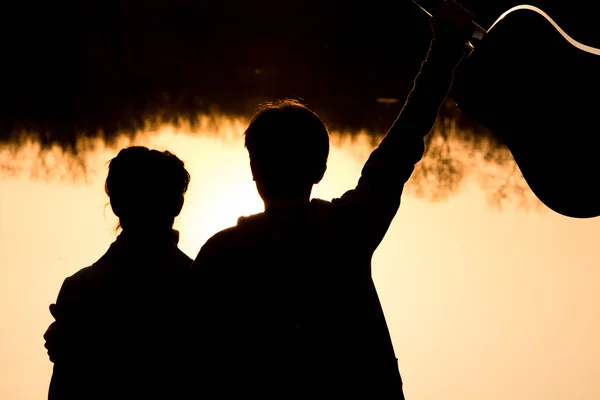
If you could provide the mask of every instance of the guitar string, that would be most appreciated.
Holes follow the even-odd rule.
[[[581,43],[577,41],[571,37],[547,14],[542,10],[534,6],[528,5],[520,5],[512,8],[503,13],[492,25],[488,30],[488,32],[499,22],[509,14],[515,11],[522,10],[528,10],[533,11],[537,13],[542,16],[551,23],[558,32],[571,44],[575,47],[583,51],[596,55],[600,55],[600,49],[589,46]]]

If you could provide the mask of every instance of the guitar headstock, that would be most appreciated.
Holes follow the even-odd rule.
[[[473,22],[474,31],[473,29],[472,39],[475,39],[477,41],[481,40],[487,33],[487,30],[482,27],[474,21]],[[412,2],[431,18],[433,18],[433,14],[424,7],[419,3],[423,3],[416,0],[412,0]],[[435,2],[437,4],[436,9],[447,0],[439,0]],[[466,44],[473,50],[473,46],[470,42]]]

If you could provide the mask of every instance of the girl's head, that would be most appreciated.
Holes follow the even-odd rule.
[[[181,211],[184,201],[184,195],[188,187],[190,176],[183,163],[180,159],[170,152],[153,150],[140,146],[133,146],[121,150],[109,163],[109,170],[105,185],[105,190],[110,199],[112,210],[119,219],[119,226],[124,230],[156,230],[171,229],[175,218]]]

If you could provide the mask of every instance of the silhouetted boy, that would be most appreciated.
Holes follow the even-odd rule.
[[[193,265],[200,305],[199,312],[203,329],[198,361],[205,362],[200,376],[212,386],[206,391],[221,399],[240,395],[249,398],[332,398],[403,399],[402,383],[391,339],[371,275],[371,258],[397,212],[404,185],[424,151],[423,137],[430,131],[436,120],[438,111],[450,88],[454,69],[464,54],[472,29],[470,14],[454,2],[447,2],[433,22],[435,39],[402,111],[384,139],[365,164],[357,186],[331,202],[310,198],[312,187],[324,176],[329,148],[329,139],[326,127],[316,114],[297,102],[288,100],[266,105],[252,120],[245,133],[245,144],[249,152],[252,174],[265,205],[265,212],[239,219],[237,225],[216,234],[203,246]]]
[[[185,344],[182,320],[185,299],[182,294],[192,260],[177,248],[178,232],[172,229],[174,218],[180,213],[190,178],[182,161],[169,152],[161,152],[143,147],[130,147],[120,151],[110,163],[105,189],[122,231],[106,253],[90,267],[84,268],[65,280],[60,290],[56,304],[50,307],[55,320],[44,335],[49,355],[54,367],[49,393],[49,400],[70,399],[119,399],[182,398],[186,388],[185,384],[183,353]]]

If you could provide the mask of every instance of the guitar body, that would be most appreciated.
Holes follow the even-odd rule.
[[[462,62],[456,72],[452,95],[461,111],[496,134],[507,145],[530,188],[543,203],[555,211],[568,217],[587,218],[600,216],[600,191],[598,187],[600,172],[600,56],[581,50],[569,42],[546,18],[531,10],[521,9],[510,13],[496,23],[476,46],[471,55]]]

